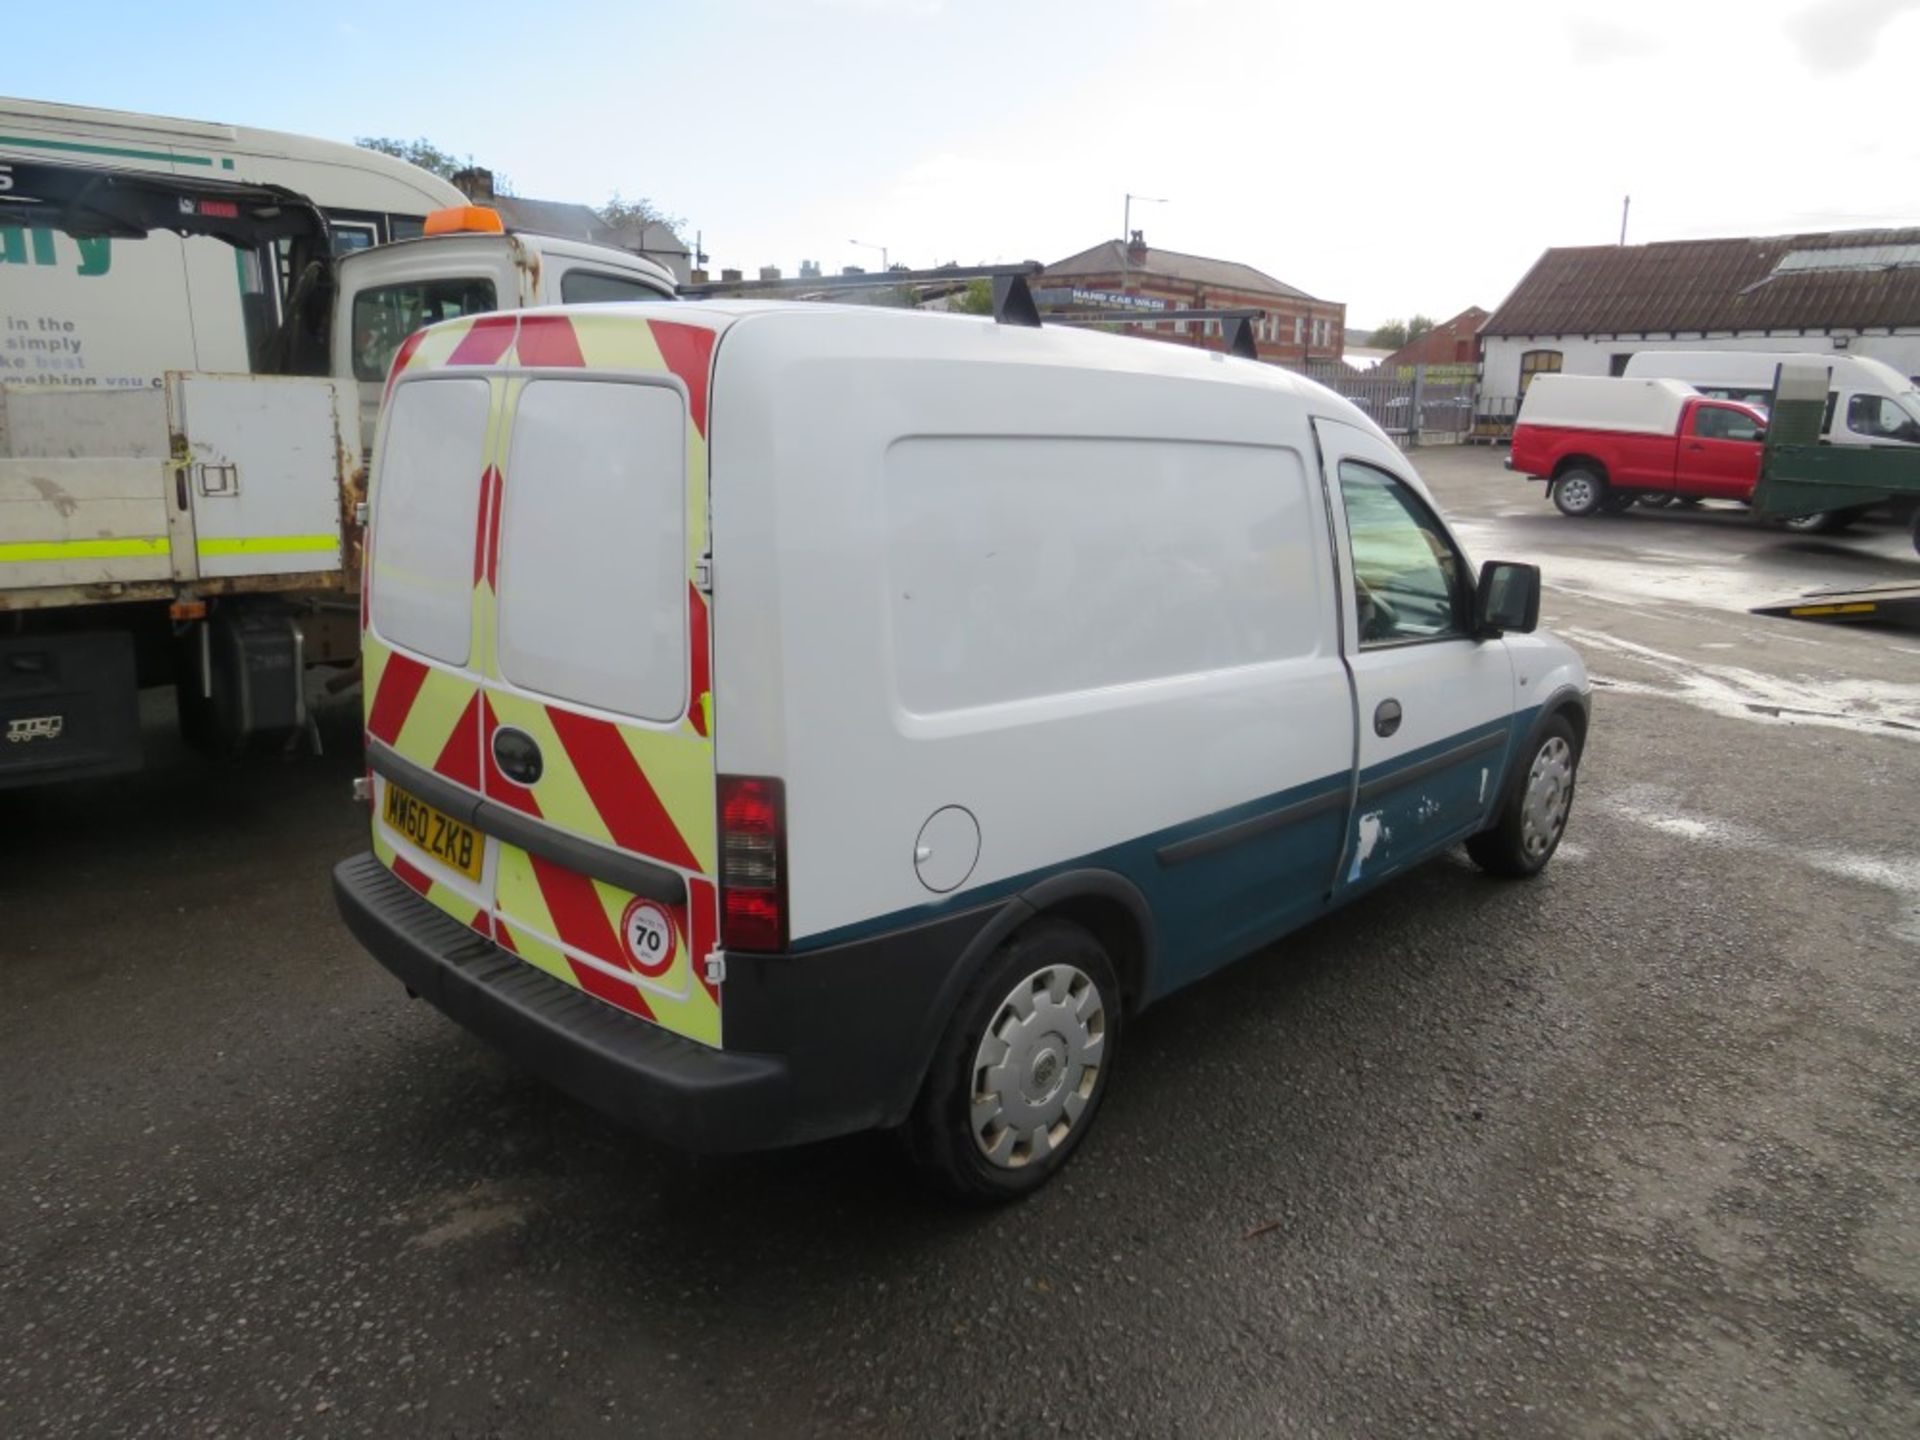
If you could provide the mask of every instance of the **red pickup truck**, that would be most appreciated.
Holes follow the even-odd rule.
[[[1758,481],[1767,416],[1763,410],[1741,402],[1707,399],[1678,381],[1543,375],[1534,378],[1517,418],[1507,467],[1528,476],[1546,480],[1555,506],[1568,517],[1623,510],[1647,497],[1748,501]]]

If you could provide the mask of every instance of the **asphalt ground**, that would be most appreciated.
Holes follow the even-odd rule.
[[[335,921],[328,867],[364,844],[350,715],[330,718],[327,756],[215,766],[180,751],[156,720],[145,771],[125,780],[0,799],[0,1434],[37,1435],[418,1435],[1903,1436],[1920,1431],[1920,847],[1909,809],[1920,764],[1920,637],[1749,617],[1748,604],[1829,584],[1920,578],[1903,532],[1804,541],[1757,530],[1732,508],[1566,521],[1484,449],[1419,457],[1477,557],[1541,560],[1550,622],[1577,638],[1600,685],[1569,841],[1537,882],[1495,883],[1452,856],[1149,1012],[1132,1028],[1102,1121],[1061,1181],[1017,1209],[962,1212],[922,1193],[879,1136],[730,1161],[689,1158],[618,1131],[405,997]]]

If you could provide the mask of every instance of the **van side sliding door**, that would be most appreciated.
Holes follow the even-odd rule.
[[[1316,419],[1346,603],[1342,643],[1357,699],[1357,795],[1335,881],[1336,892],[1368,885],[1477,830],[1494,802],[1511,727],[1515,685],[1511,659],[1502,639],[1475,640],[1471,632],[1473,572],[1456,542],[1411,479],[1408,465],[1396,449],[1370,433],[1337,421]]]

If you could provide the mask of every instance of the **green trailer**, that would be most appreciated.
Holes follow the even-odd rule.
[[[1764,521],[1781,521],[1821,512],[1861,511],[1884,504],[1913,511],[1914,546],[1920,552],[1920,447],[1821,444],[1829,392],[1828,368],[1815,360],[1784,363],[1779,367],[1769,425],[1764,441],[1761,476],[1752,501],[1756,516]]]

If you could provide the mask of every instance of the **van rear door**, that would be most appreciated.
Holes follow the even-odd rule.
[[[686,387],[671,372],[588,378],[563,372],[538,372],[509,384],[509,411],[487,505],[493,517],[484,577],[492,594],[491,645],[482,680],[482,792],[495,816],[494,939],[526,961],[603,1000],[711,1045],[720,1041],[718,991],[707,981],[706,958],[717,945],[715,773],[706,677],[707,609],[695,581],[706,530],[704,451],[693,428]]]

